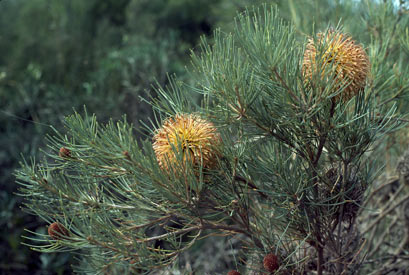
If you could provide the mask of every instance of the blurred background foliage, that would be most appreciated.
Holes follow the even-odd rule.
[[[151,86],[157,81],[159,85],[166,85],[167,74],[175,74],[186,79],[184,68],[188,63],[190,49],[197,45],[201,35],[210,35],[217,26],[231,24],[234,14],[252,1],[195,0],[61,0],[57,1],[39,0],[5,0],[0,3],[0,92],[0,274],[61,274],[70,273],[70,257],[64,254],[58,255],[41,254],[31,251],[23,244],[24,228],[35,231],[46,231],[45,223],[19,210],[21,199],[13,195],[17,190],[12,173],[22,156],[39,158],[45,134],[53,132],[50,125],[58,129],[62,127],[62,118],[76,110],[81,111],[85,104],[89,113],[95,113],[102,122],[110,118],[117,119],[125,115],[138,128],[140,119],[146,122],[152,115],[150,107],[141,101],[139,97],[155,96]]]
[[[0,4],[0,211],[0,274],[70,274],[70,257],[66,254],[41,254],[31,251],[23,244],[24,228],[35,231],[46,231],[45,223],[20,211],[21,198],[14,195],[17,190],[12,173],[22,158],[33,156],[37,158],[41,156],[40,148],[46,134],[52,132],[51,125],[59,130],[63,117],[86,106],[89,113],[95,113],[102,123],[110,118],[118,119],[125,113],[128,120],[138,127],[141,121],[147,122],[152,116],[151,108],[139,98],[156,97],[151,85],[156,82],[162,86],[167,84],[167,74],[174,74],[186,81],[190,81],[184,68],[189,65],[189,49],[196,50],[201,35],[209,36],[215,28],[220,27],[226,32],[232,29],[234,16],[247,6],[260,4],[264,2],[277,4],[284,19],[293,21],[301,39],[317,30],[322,30],[330,24],[335,26],[341,21],[346,31],[363,44],[369,44],[371,32],[388,43],[392,52],[400,37],[394,37],[394,23],[400,20],[399,11],[390,1],[294,0],[283,1],[275,0],[115,0],[29,0],[2,0]],[[227,246],[222,243],[205,248],[217,259],[215,248]],[[407,54],[404,60],[398,55],[387,62],[407,62]],[[196,270],[206,270],[198,261],[194,264]],[[408,108],[407,99],[404,104],[401,108]]]

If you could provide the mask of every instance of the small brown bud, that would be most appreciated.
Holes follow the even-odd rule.
[[[61,147],[59,151],[59,156],[63,158],[67,158],[71,157],[71,151],[68,149],[64,147]]]
[[[278,261],[278,257],[275,255],[271,253],[269,254],[268,254],[264,257],[263,264],[264,268],[271,273],[272,273],[278,270],[279,266]]]
[[[238,271],[234,270],[232,270],[228,272],[227,275],[241,275]]]
[[[122,154],[126,159],[130,160],[131,159],[128,150],[127,152],[126,150],[122,152]]]
[[[64,238],[69,236],[69,233],[67,229],[61,224],[57,222],[53,222],[48,228],[48,232],[49,236],[55,240],[67,239],[66,238]]]

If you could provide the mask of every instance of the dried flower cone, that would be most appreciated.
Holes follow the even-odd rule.
[[[205,120],[196,115],[190,114],[179,114],[172,118],[167,119],[157,131],[153,138],[153,146],[158,162],[162,169],[168,170],[169,164],[174,167],[178,164],[177,155],[175,151],[181,149],[183,152],[183,162],[189,162],[194,166],[198,166],[202,164],[204,168],[214,168],[217,163],[216,159],[218,154],[216,147],[220,144],[221,140],[216,128],[212,123]]]
[[[278,261],[278,257],[275,255],[271,253],[265,256],[263,260],[263,265],[266,271],[272,273],[278,270],[279,266]]]
[[[55,240],[59,240],[64,239],[69,236],[69,233],[67,229],[61,224],[57,222],[53,222],[48,228],[48,232],[49,236]]]
[[[67,158],[71,157],[71,151],[68,149],[64,147],[61,147],[59,151],[59,156],[63,158]]]
[[[241,275],[241,273],[239,273],[239,272],[235,270],[232,270],[228,272],[227,275]]]
[[[338,88],[345,86],[344,90],[333,99],[338,102],[340,98],[345,102],[356,95],[364,88],[370,69],[370,63],[367,55],[361,45],[359,45],[349,36],[337,31],[330,30],[326,33],[319,33],[315,39],[310,38],[306,47],[303,60],[302,69],[303,74],[306,81],[311,81],[318,72],[324,73],[327,69],[331,69],[335,71],[335,83],[339,83]],[[318,56],[322,60],[317,60]],[[333,67],[326,67],[328,66],[335,66]]]

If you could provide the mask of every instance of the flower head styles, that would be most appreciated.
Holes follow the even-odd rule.
[[[310,38],[307,44],[303,60],[302,69],[305,80],[308,82],[312,80],[314,75],[321,72],[321,78],[325,80],[323,75],[326,70],[330,68],[333,70],[336,78],[335,81],[337,88],[345,86],[344,90],[334,98],[337,102],[341,97],[343,101],[349,100],[363,89],[370,69],[370,64],[367,56],[362,46],[357,44],[351,37],[338,31],[330,30],[327,33],[318,33],[316,39]]]
[[[191,165],[202,165],[206,168],[213,168],[216,164],[217,151],[215,146],[219,145],[221,140],[216,128],[212,123],[205,120],[194,114],[179,114],[174,117],[168,119],[163,123],[162,127],[157,130],[153,138],[153,146],[158,162],[162,169],[169,169],[169,164],[173,165],[177,164],[177,154],[178,150],[182,150],[183,162],[190,162]]]

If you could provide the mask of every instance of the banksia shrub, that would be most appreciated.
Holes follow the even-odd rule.
[[[340,97],[343,101],[347,101],[360,92],[364,87],[369,73],[370,67],[369,59],[362,46],[356,43],[350,36],[334,30],[330,30],[325,33],[319,33],[315,39],[310,38],[305,49],[302,69],[304,77],[307,82],[313,81],[316,74],[320,74],[323,81],[328,70],[334,73],[336,88],[345,87],[341,94],[338,94],[334,99],[339,102]]]
[[[216,128],[212,123],[205,120],[194,114],[179,114],[174,117],[169,118],[163,123],[162,127],[157,130],[153,138],[153,146],[158,162],[162,169],[169,169],[169,163],[172,167],[177,164],[177,154],[182,153],[183,163],[189,162],[192,166],[199,166],[202,164],[204,168],[214,168],[217,163],[217,148],[221,140]]]
[[[55,222],[48,226],[48,233],[51,238],[55,240],[67,239],[65,238],[68,237],[69,237],[69,233],[67,229],[61,224],[57,222]]]
[[[280,17],[280,12],[275,8],[240,13],[230,34],[217,30],[211,43],[203,39],[201,47],[203,53],[192,52],[193,72],[199,77],[188,84],[170,77],[167,88],[159,87],[152,103],[158,117],[169,117],[155,130],[150,132],[151,139],[137,140],[134,127],[125,120],[101,125],[94,116],[76,114],[66,118],[67,134],[59,133],[49,139],[53,155],[43,163],[25,162],[16,176],[30,211],[47,220],[68,217],[75,226],[75,244],[67,248],[80,251],[85,263],[79,270],[94,274],[127,274],[150,272],[170,266],[184,253],[201,253],[199,258],[205,258],[200,242],[212,236],[234,241],[230,245],[242,273],[323,274],[367,274],[384,266],[379,260],[388,258],[392,251],[398,251],[399,244],[382,249],[375,237],[386,230],[374,224],[390,214],[399,201],[391,203],[377,211],[365,204],[372,190],[381,192],[383,188],[373,188],[373,182],[382,165],[378,154],[385,137],[402,128],[405,111],[401,115],[396,99],[407,95],[409,84],[406,67],[399,68],[403,62],[389,62],[375,54],[385,48],[374,43],[370,44],[373,84],[365,86],[369,71],[369,62],[363,48],[346,35],[336,31],[318,34],[317,39],[309,41],[304,53],[299,29]],[[56,153],[62,146],[79,149],[68,158],[53,162]],[[61,251],[68,242],[53,242],[41,251]],[[55,224],[56,232],[50,231],[51,238],[62,238],[69,232]],[[211,266],[219,266],[215,262],[228,254],[220,253],[221,258],[210,254]],[[342,103],[363,90],[369,96],[357,96],[346,104]],[[195,92],[202,97],[200,102],[191,102]],[[368,220],[360,220],[362,212],[369,210]],[[395,268],[392,264],[380,273],[386,274]],[[226,274],[228,270],[213,271],[209,274]],[[406,167],[401,166],[401,176],[406,177]],[[377,257],[377,246],[384,255]],[[306,77],[300,80],[300,68]],[[208,271],[197,267],[200,274]],[[238,271],[231,271],[230,275],[237,275]],[[393,256],[398,259],[402,251]]]
[[[272,273],[278,270],[279,266],[278,261],[278,257],[275,255],[271,253],[265,256],[263,260],[263,265],[266,271],[268,271],[271,273]]]

